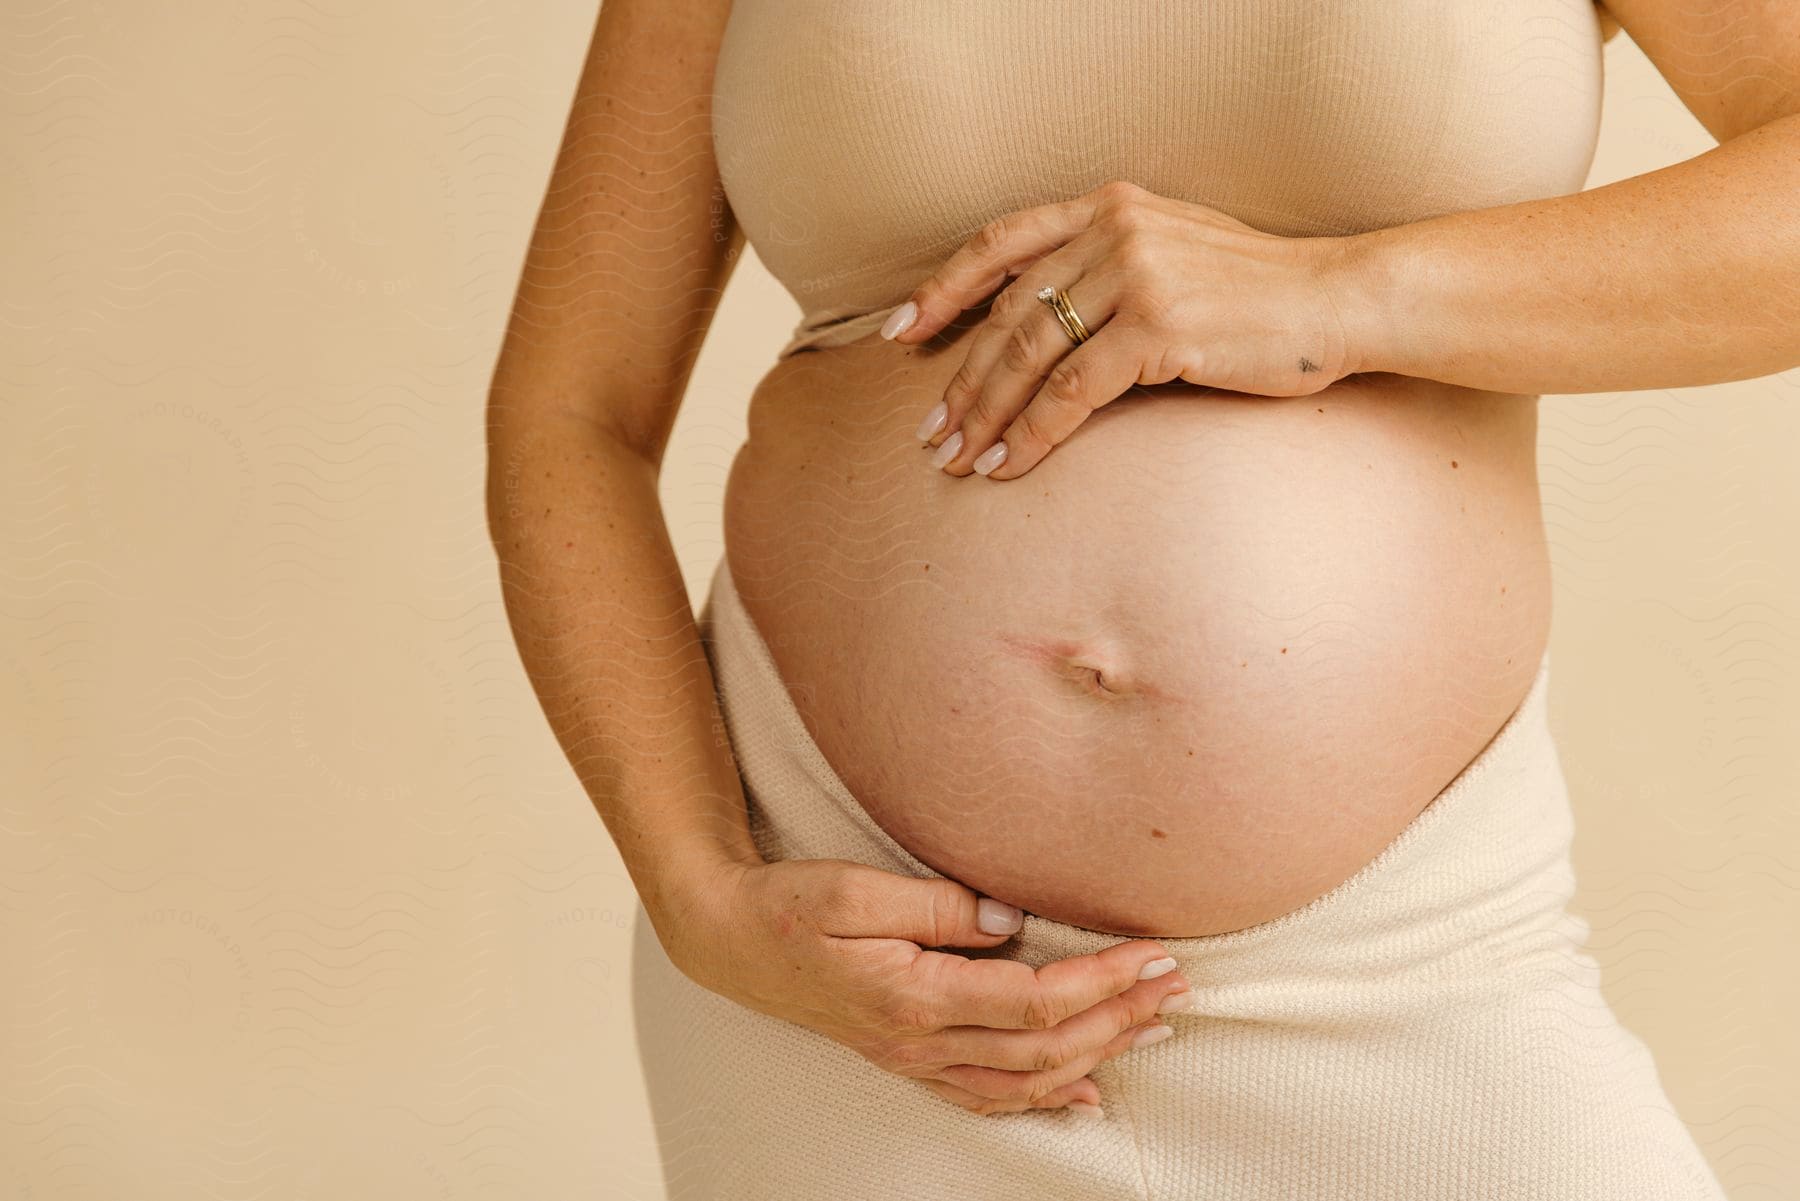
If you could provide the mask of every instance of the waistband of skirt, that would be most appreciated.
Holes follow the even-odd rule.
[[[1185,966],[1203,960],[1207,973],[1229,975],[1234,963],[1257,975],[1365,970],[1372,961],[1396,966],[1444,956],[1444,947],[1471,943],[1518,927],[1565,923],[1563,908],[1574,888],[1569,863],[1572,823],[1566,784],[1548,722],[1549,651],[1545,650],[1525,697],[1481,751],[1382,852],[1343,883],[1295,911],[1242,930],[1198,937],[1157,939]],[[698,619],[759,844],[768,858],[843,858],[919,879],[939,876],[888,835],[856,801],[809,734],[763,638],[738,597],[726,558],[721,557]],[[1030,914],[1004,953],[1034,966],[1127,941],[1125,936],[1077,927]]]

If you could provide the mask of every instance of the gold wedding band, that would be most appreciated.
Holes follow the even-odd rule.
[[[1039,290],[1036,297],[1051,307],[1066,333],[1075,345],[1079,345],[1090,337],[1090,333],[1074,309],[1066,291],[1052,284]]]

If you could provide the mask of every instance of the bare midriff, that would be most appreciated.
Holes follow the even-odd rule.
[[[1274,400],[1177,383],[1138,389],[1100,409],[1028,474],[1008,482],[936,471],[913,433],[967,353],[966,329],[913,349],[870,338],[780,360],[756,389],[725,499],[726,546],[733,579],[815,741],[855,797],[891,837],[938,872],[1046,918],[1118,934],[1181,937],[1233,931],[1283,915],[1327,892],[1372,860],[1481,752],[1526,694],[1549,636],[1550,582],[1536,471],[1537,400],[1385,374],[1353,375],[1312,396]]]

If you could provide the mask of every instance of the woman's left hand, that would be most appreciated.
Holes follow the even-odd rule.
[[[883,332],[902,344],[924,343],[1013,276],[970,339],[966,360],[920,428],[919,438],[939,448],[933,464],[959,476],[974,471],[994,479],[1014,479],[1034,466],[1093,412],[1133,387],[1176,380],[1265,397],[1305,397],[1360,369],[1335,294],[1347,249],[1344,237],[1287,238],[1258,231],[1210,207],[1162,197],[1127,182],[1110,182],[1076,199],[1007,214],[986,225],[913,293],[916,316],[909,325],[900,309]],[[1077,346],[1038,291],[1050,284],[1064,289],[1090,336]]]

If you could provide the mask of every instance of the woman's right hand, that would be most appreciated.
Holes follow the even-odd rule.
[[[998,947],[1020,927],[1020,912],[947,879],[915,879],[843,860],[789,860],[724,866],[703,897],[657,931],[673,961],[691,980],[737,1003],[820,1032],[889,1071],[919,1080],[947,1099],[978,1114],[1067,1106],[1097,1115],[1101,1097],[1089,1073],[1096,1064],[1169,1035],[1158,1014],[1184,1009],[1190,985],[1155,941],[1135,940],[1037,968],[1002,958],[970,958],[931,947]]]

